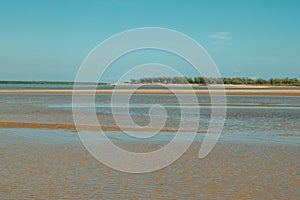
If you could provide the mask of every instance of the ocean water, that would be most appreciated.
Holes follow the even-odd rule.
[[[294,199],[299,199],[300,181],[299,177],[300,165],[299,155],[300,149],[300,98],[288,96],[227,96],[227,103],[231,104],[227,109],[226,121],[219,141],[211,153],[204,159],[199,159],[198,154],[210,119],[211,107],[205,104],[210,103],[210,97],[206,95],[197,95],[199,105],[184,105],[186,109],[200,108],[200,119],[192,116],[185,120],[197,121],[199,125],[197,136],[188,151],[178,160],[169,166],[156,172],[136,175],[120,172],[107,167],[96,160],[87,151],[82,144],[76,132],[63,130],[26,129],[20,128],[0,129],[0,199],[141,199]],[[68,94],[0,94],[0,123],[9,122],[21,122],[59,124],[74,124],[72,112],[72,96]],[[156,95],[136,94],[131,97],[129,108],[131,118],[138,124],[142,126],[149,124],[149,108],[154,104],[161,104],[167,110],[167,120],[164,128],[177,129],[179,125],[181,113],[181,108],[176,97],[172,95]],[[120,131],[107,131],[106,135],[116,144],[125,149],[136,152],[146,152],[156,150],[167,144],[174,136],[174,132],[162,132],[150,138],[144,139],[133,138]],[[100,125],[115,126],[116,122],[112,116],[111,102],[111,95],[96,95],[96,110]],[[86,112],[90,112],[90,107],[83,103],[81,109]],[[125,106],[120,99],[114,106],[122,108]],[[117,115],[128,117],[127,113],[119,111]]]
[[[225,123],[222,134],[238,135],[269,136],[271,137],[276,136],[280,137],[284,135],[299,136],[300,124],[300,97],[284,96],[227,96],[227,103],[231,105],[227,107],[227,111]],[[74,123],[72,112],[72,94],[0,94],[0,118],[2,122],[24,122],[49,123],[70,124]],[[197,95],[198,99],[199,105],[180,105],[175,95],[158,95],[134,94],[131,98],[129,105],[124,103],[121,99],[112,105],[116,108],[123,108],[128,106],[130,116],[122,109],[117,109],[114,114],[126,117],[131,117],[138,125],[143,126],[147,125],[150,121],[149,114],[149,110],[152,105],[159,104],[166,110],[166,114],[167,120],[165,124],[165,128],[174,129],[178,128],[181,118],[182,106],[186,111],[195,109],[196,107],[200,109],[200,118],[190,115],[187,121],[199,121],[199,132],[205,132],[210,121],[211,115],[211,106],[206,105],[211,102],[209,95]],[[97,116],[101,125],[110,126],[115,126],[116,123],[112,115],[111,95],[106,94],[96,95],[95,103]],[[83,111],[89,111],[92,109],[83,102],[80,106]],[[217,110],[219,106],[214,106]]]

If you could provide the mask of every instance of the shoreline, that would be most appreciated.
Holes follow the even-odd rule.
[[[85,131],[97,132],[101,130],[101,131],[105,132],[110,131],[114,132],[115,131],[119,131],[140,132],[164,132],[171,133],[184,132],[182,133],[189,132],[194,132],[194,130],[183,130],[164,128],[160,129],[150,128],[130,128],[126,127],[110,126],[95,126],[83,125],[76,127],[75,124],[54,124],[42,123],[20,122],[0,122],[0,130],[3,129],[27,129],[48,130],[60,130],[76,132]],[[277,135],[287,137],[296,136],[300,137],[300,135],[297,135],[289,133],[283,133]],[[197,133],[203,133],[203,131],[199,130],[198,129]]]
[[[165,128],[160,129],[158,128],[131,128],[127,127],[109,126],[97,126],[83,125],[75,126],[75,124],[60,124],[54,123],[56,124],[44,123],[43,123],[21,122],[0,122],[0,129],[39,129],[54,130],[58,130],[79,131],[101,131],[99,130],[106,131],[121,131],[142,132],[159,132],[157,131],[164,132],[179,132],[177,131],[184,132],[190,132],[193,130],[181,130]]]
[[[254,88],[252,89],[259,88],[299,88],[300,90],[300,86],[294,85],[254,85],[236,84],[206,84],[208,85],[200,84],[168,84],[150,83],[139,84],[123,83],[111,83],[113,84],[108,84],[106,85],[113,86],[158,86],[156,87],[163,86],[168,86],[173,87],[171,86],[182,87],[206,87],[208,86],[213,87],[217,87],[222,88],[220,87],[229,88]]]
[[[225,91],[220,89],[208,90],[166,90],[158,89],[160,90],[154,89],[138,89],[140,90],[135,90],[133,94],[174,94],[172,93],[179,94],[205,94],[203,95],[211,94],[222,95],[220,94],[233,95],[261,95],[284,96],[300,96],[300,90],[277,89],[277,90],[268,89],[266,90],[260,89],[246,90],[240,89],[242,90],[234,90],[226,89]],[[97,91],[89,90],[75,90],[77,91],[69,90],[50,90],[44,89],[42,90],[0,90],[0,94],[7,94],[11,93],[18,94],[42,94],[40,93],[47,94],[70,94],[74,93],[83,94],[89,94],[93,93],[100,94],[110,94],[114,93],[119,94],[129,94],[134,91],[127,89],[117,90],[106,89],[108,90],[95,90]]]

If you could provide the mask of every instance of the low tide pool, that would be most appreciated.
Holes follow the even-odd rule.
[[[77,132],[60,130],[29,129],[0,129],[0,133],[7,136],[20,139],[25,140],[34,144],[49,144],[54,145],[63,144],[76,145],[80,145],[80,139]],[[284,145],[300,147],[300,136],[295,134],[287,135],[255,135],[248,133],[250,134],[221,134],[217,142],[226,142],[254,144],[281,145]],[[120,131],[107,131],[103,133],[113,142],[127,143],[144,143],[145,145],[153,143],[168,143],[174,138],[176,134],[187,134],[191,135],[193,133],[185,133],[163,132],[158,133],[151,137],[147,138],[137,138]],[[202,143],[206,135],[205,133],[196,133],[194,140],[195,143]],[[101,135],[96,132],[89,132],[95,134],[101,144]],[[141,136],[146,133],[135,133]],[[5,145],[4,143],[0,141],[1,145]]]

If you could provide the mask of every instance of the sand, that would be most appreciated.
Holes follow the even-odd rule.
[[[300,96],[300,90],[277,89],[277,90],[273,89],[269,89],[265,90],[261,89],[233,90],[227,89],[226,91],[226,95],[262,95],[285,96]],[[174,91],[166,90],[155,90],[151,89],[147,90],[143,89],[138,90],[134,91],[135,94],[170,94],[174,93],[179,94],[193,94],[191,93],[200,94],[224,94],[224,91],[215,89],[210,91],[206,90],[172,90]],[[79,90],[75,91],[71,90],[0,90],[0,93],[15,93],[19,94],[30,93],[36,93],[41,94],[39,93],[52,94],[66,94],[75,92],[78,93],[83,94],[94,93],[94,91],[90,90]],[[128,94],[132,92],[132,90],[123,89],[121,90],[96,90],[95,94],[110,94],[114,93],[121,94]]]
[[[75,125],[73,124],[60,124],[40,123],[19,122],[0,122],[0,129],[3,128],[17,128],[38,129],[59,130],[64,130],[75,131],[77,130]],[[146,128],[130,128],[126,127],[110,126],[102,126],[98,127],[96,126],[82,125],[77,127],[80,131],[97,131],[101,128],[102,131],[119,131],[124,130],[122,131],[142,132],[155,132],[159,131],[164,132],[178,132],[178,130],[163,128],[164,129]],[[180,130],[180,132],[191,132],[191,130]]]
[[[220,140],[210,154],[204,159],[198,159],[198,152],[203,140],[195,140],[190,149],[178,160],[169,166],[157,172],[137,175],[119,172],[105,166],[93,158],[84,147],[77,136],[71,108],[47,107],[51,105],[71,105],[71,91],[67,91],[66,95],[60,95],[57,90],[47,95],[43,94],[39,95],[40,91],[25,93],[1,93],[0,98],[0,199],[256,199],[299,199],[300,194],[299,190],[300,186],[299,171],[300,167],[299,154],[299,109],[266,109],[250,108],[250,106],[299,106],[298,98],[292,97],[268,97],[242,98],[244,103],[236,104],[231,99],[241,97],[230,97],[227,106],[247,106],[251,109],[228,109],[226,123],[222,137],[228,135],[232,140]],[[110,131],[110,137],[119,147],[135,152],[149,152],[164,146],[167,141],[150,140],[149,142],[119,140],[114,136],[119,130],[110,114],[97,113],[102,130]],[[165,105],[177,105],[175,100],[170,102],[164,95],[156,95],[155,100]],[[170,121],[162,131],[167,132],[176,131],[178,121]],[[205,119],[210,116],[208,109],[202,109],[201,116]],[[137,123],[147,122],[147,117],[136,116]],[[81,126],[83,130],[98,130],[100,127],[88,126]],[[250,136],[240,140],[236,138],[246,133]],[[206,107],[211,105],[207,103],[195,104]],[[103,98],[105,104],[110,98]],[[197,137],[204,137],[200,132]],[[129,166],[136,163],[128,162]],[[205,122],[200,128],[205,128]],[[224,106],[220,104],[213,106]]]
[[[156,172],[137,175],[119,172],[109,168],[94,159],[84,148],[76,136],[70,136],[70,133],[41,132],[31,133],[29,137],[26,130],[16,133],[14,131],[0,130],[0,155],[1,166],[0,199],[162,199],[287,199],[299,199],[299,194],[300,181],[298,176],[299,172],[299,147],[285,145],[267,144],[227,143],[219,142],[211,153],[204,159],[198,159],[197,155],[202,143],[194,142],[190,149],[178,160],[169,166]],[[129,148],[137,150],[146,150],[158,144],[148,144],[138,143],[123,143]],[[59,134],[60,138],[56,139]],[[135,163],[127,163],[131,165]]]

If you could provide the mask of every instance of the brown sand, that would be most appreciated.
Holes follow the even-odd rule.
[[[300,96],[300,90],[290,90],[286,89],[278,90],[271,90],[273,89],[265,90],[261,89],[257,90],[258,89],[248,90],[233,90],[227,89],[226,91],[226,95],[264,95],[285,96]],[[135,94],[170,94],[174,93],[179,94],[193,94],[191,93],[200,94],[223,94],[223,90],[214,90],[210,91],[206,90],[172,90],[174,91],[166,90],[141,90],[143,89],[134,91]],[[0,90],[0,93],[21,93],[19,94],[28,93],[41,93],[52,94],[50,93],[58,94],[62,94],[73,93],[73,90]],[[125,90],[98,90],[97,89],[96,94],[110,94],[114,93],[121,94],[127,94],[132,92],[132,90],[127,90],[123,89]],[[92,93],[95,91],[89,90],[77,90],[76,93],[85,94]]]
[[[206,158],[201,160],[197,157],[201,142],[195,141],[187,152],[178,160],[168,167],[153,173],[136,175],[118,172],[107,167],[95,160],[84,148],[79,139],[70,140],[55,140],[56,136],[43,138],[43,134],[38,133],[30,137],[31,130],[27,129],[21,134],[14,135],[15,130],[1,129],[2,128],[20,128],[57,129],[75,131],[71,110],[50,109],[41,107],[35,107],[25,103],[31,101],[33,95],[23,95],[18,104],[14,102],[10,104],[2,104],[4,109],[0,114],[1,121],[10,121],[23,120],[30,123],[16,122],[0,122],[0,195],[0,199],[254,199],[299,199],[300,180],[299,175],[300,164],[299,157],[299,147],[286,144],[248,143],[244,141],[238,142],[218,142],[214,149]],[[249,119],[250,125],[235,126],[227,131],[237,132],[246,129],[261,132],[268,129],[285,131],[279,136],[295,136],[287,131],[299,128],[297,122],[287,123],[291,117],[297,118],[299,111],[290,109],[289,114],[282,113],[281,123],[286,123],[283,127],[273,123],[272,127],[265,126],[260,117],[256,127]],[[162,144],[124,142],[119,146],[134,152],[148,152],[158,147]],[[246,120],[245,116],[250,118],[258,116],[259,112],[249,112],[256,109],[241,110],[233,108],[227,115]],[[276,109],[262,112],[266,120],[273,116],[280,115],[281,110]],[[102,130],[121,130],[115,126],[102,126]],[[100,127],[82,126],[82,130],[98,130]],[[57,96],[65,95],[48,95],[56,100]],[[107,119],[109,115],[102,115],[98,117]],[[145,118],[138,117],[142,122]],[[3,98],[11,95],[2,95]],[[173,122],[170,127],[175,127]],[[265,104],[255,104],[265,106]]]
[[[0,199],[157,199],[161,200],[166,199],[299,199],[299,194],[300,181],[298,177],[299,171],[299,147],[280,145],[225,143],[219,142],[211,153],[204,159],[198,159],[197,154],[202,143],[194,142],[190,149],[178,160],[171,165],[161,170],[151,173],[137,175],[118,172],[105,166],[93,158],[80,143],[79,139],[69,142],[53,140],[50,136],[46,141],[34,140],[34,136],[30,138],[6,134],[0,129],[0,161],[1,165],[0,182]],[[124,143],[130,148],[138,150],[146,150],[157,144],[131,143]],[[128,161],[129,166],[135,164]]]
[[[237,103],[219,104],[202,103],[196,104],[184,104],[175,103],[171,104],[166,104],[164,105],[177,106],[209,106],[229,106],[233,107],[236,106],[253,107],[261,106],[264,107],[300,107],[300,105],[296,104],[276,104],[262,103],[258,104],[252,103],[254,104]]]
[[[0,129],[3,128],[21,128],[38,129],[59,130],[66,130],[75,131],[77,130],[75,125],[73,124],[59,124],[39,123],[18,122],[0,122]],[[152,132],[158,132],[156,131],[167,132],[178,132],[178,130],[163,128],[164,129],[146,128],[131,128],[123,127],[121,128],[117,126],[100,126],[102,127],[93,126],[85,125],[81,125],[77,127],[80,131],[86,130],[87,131],[99,131],[101,127],[101,131],[122,131],[120,130],[129,131]],[[191,132],[191,130],[180,130],[180,132]]]

